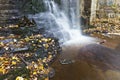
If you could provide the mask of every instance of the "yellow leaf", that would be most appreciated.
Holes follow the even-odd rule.
[[[0,61],[4,60],[4,57],[0,57]]]
[[[40,43],[43,41],[39,40]]]
[[[7,71],[3,65],[0,69],[0,73],[4,74],[8,72]]]
[[[46,79],[45,77],[45,80],[49,80],[48,76]]]
[[[36,75],[38,73],[35,71],[34,70],[33,75]]]
[[[17,64],[16,61],[12,61],[12,65],[16,65]]]
[[[43,45],[46,49],[50,46],[48,44],[43,44]]]
[[[4,43],[2,42],[0,42],[0,45],[3,46],[4,46]]]
[[[42,70],[45,68],[41,65],[40,67],[39,65],[39,69]]]
[[[18,80],[24,80],[24,78],[19,76],[15,79]]]
[[[25,41],[29,42],[27,41],[31,40],[27,37],[26,39],[25,37]]]
[[[33,44],[33,46],[36,46],[36,44]]]

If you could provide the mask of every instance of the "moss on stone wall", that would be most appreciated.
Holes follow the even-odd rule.
[[[33,14],[41,12],[44,12],[45,11],[44,4],[42,0],[25,0],[23,3],[23,4],[20,9],[21,9],[22,12],[26,14]]]
[[[24,3],[22,0],[23,5],[19,5],[22,6],[20,8],[23,13],[28,14],[33,14],[46,11],[45,7],[44,6],[43,0],[24,0]],[[59,6],[61,4],[61,0],[54,0]]]

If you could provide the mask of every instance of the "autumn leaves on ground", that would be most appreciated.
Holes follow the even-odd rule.
[[[50,65],[53,61],[56,56],[60,53],[61,53],[61,48],[59,44],[58,39],[57,39],[53,37],[47,37],[43,35],[36,31],[36,27],[34,23],[28,20],[27,18],[23,17],[23,18],[19,20],[23,22],[17,25],[10,25],[6,27],[0,27],[0,80],[49,80],[49,77],[55,75],[50,73],[55,71],[50,66]]]

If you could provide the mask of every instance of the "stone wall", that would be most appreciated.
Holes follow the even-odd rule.
[[[19,0],[0,0],[0,26],[4,26],[4,25],[16,23],[17,22],[12,21],[11,19],[15,18],[19,16],[20,16],[19,8],[18,4],[19,6]]]

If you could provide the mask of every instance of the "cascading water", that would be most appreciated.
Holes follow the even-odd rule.
[[[69,42],[72,43],[70,42],[74,42],[78,41],[81,42],[81,40],[89,40],[86,38],[83,39],[83,36],[81,34],[80,25],[79,14],[80,16],[79,11],[79,0],[61,0],[62,2],[61,1],[62,5],[61,3],[62,6],[58,6],[54,1],[55,0],[46,0],[42,1],[44,2],[46,10],[47,10],[46,12],[42,12],[38,14],[30,16],[30,17],[34,18],[34,19],[36,22],[38,26],[38,28],[40,28],[44,27],[47,33],[48,32],[53,33],[54,37],[56,37],[61,41],[59,42],[65,44]]]

